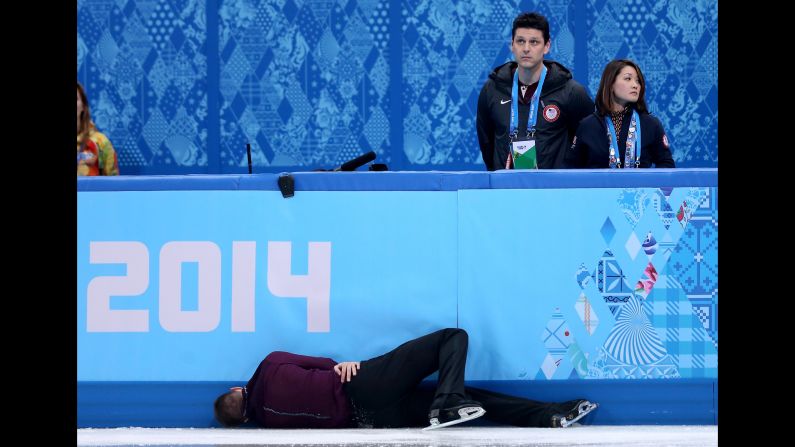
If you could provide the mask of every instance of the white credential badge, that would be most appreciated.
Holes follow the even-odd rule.
[[[514,163],[515,169],[537,169],[535,138],[529,140],[517,141],[513,141],[512,144]]]

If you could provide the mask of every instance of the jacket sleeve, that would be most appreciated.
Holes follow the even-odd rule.
[[[568,124],[569,138],[570,142],[572,138],[576,133],[581,121],[589,115],[594,112],[594,103],[585,88],[579,82],[574,82],[572,87],[569,105],[570,105],[570,118]]]
[[[98,147],[98,158],[100,174],[106,176],[110,176],[119,175],[118,161],[116,152],[109,139],[103,134],[99,133],[95,133],[91,136],[94,136]]]
[[[585,133],[585,127],[581,121],[577,129],[573,142],[566,152],[564,160],[564,168],[572,169],[575,168],[582,168],[586,167],[588,150],[586,140],[582,137]]]
[[[675,168],[675,163],[672,157],[671,151],[668,145],[668,140],[661,123],[656,117],[652,117],[655,125],[654,139],[650,148],[651,162],[658,168]]]
[[[497,168],[494,165],[494,140],[495,138],[494,125],[491,118],[488,101],[488,91],[489,81],[487,80],[480,92],[478,102],[476,122],[477,133],[481,154],[487,170],[493,171]]]
[[[265,358],[265,362],[272,364],[292,364],[307,369],[332,370],[335,365],[337,364],[333,359],[321,357],[316,357],[294,354],[282,351],[274,351]]]

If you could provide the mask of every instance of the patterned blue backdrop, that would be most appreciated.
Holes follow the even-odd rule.
[[[717,167],[717,0],[647,0],[359,0],[78,0],[77,78],[86,88],[95,122],[117,148],[121,174],[247,173],[246,142],[251,144],[254,173],[330,168],[372,149],[391,170],[483,170],[475,129],[477,95],[490,70],[511,58],[509,47],[512,20],[520,11],[540,10],[551,22],[552,48],[548,58],[566,64],[594,96],[604,64],[615,57],[637,60],[647,79],[647,103],[666,129],[678,167]]]

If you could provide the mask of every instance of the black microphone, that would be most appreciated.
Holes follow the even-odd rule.
[[[371,161],[375,160],[376,156],[375,152],[371,151],[344,163],[339,167],[334,169],[333,171],[353,171]]]
[[[251,174],[252,174],[252,167],[251,150],[250,143],[247,143],[247,151],[248,169],[248,173]]]

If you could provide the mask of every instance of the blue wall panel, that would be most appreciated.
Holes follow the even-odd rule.
[[[529,381],[467,381],[467,385],[542,401],[564,401],[587,396],[601,406],[583,420],[584,424],[609,425],[717,425],[717,381],[707,379],[673,380],[611,380],[589,381],[570,380],[545,382]],[[78,387],[78,427],[104,428],[109,427],[187,427],[201,428],[221,426],[213,419],[212,401],[231,386],[242,386],[239,381],[225,382],[79,382]],[[420,387],[433,387],[436,381],[430,380],[422,383]],[[488,424],[487,420],[474,422]]]
[[[81,426],[206,426],[212,391],[220,393],[225,387],[205,383],[244,383],[264,356],[277,349],[341,360],[373,358],[407,340],[444,327],[464,327],[470,334],[467,380],[536,399],[563,400],[581,395],[604,404],[594,423],[716,423],[717,345],[717,169],[646,170],[643,176],[614,174],[609,186],[603,185],[605,172],[419,173],[297,173],[297,195],[285,200],[275,189],[276,175],[85,178],[78,179],[77,291],[79,419]],[[133,415],[137,405],[169,408],[170,414]]]

